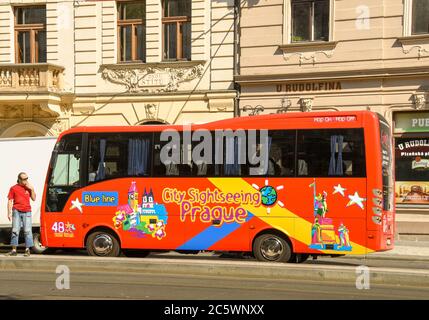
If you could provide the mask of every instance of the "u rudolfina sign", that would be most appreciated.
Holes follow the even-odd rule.
[[[337,91],[342,90],[342,86],[341,82],[337,81],[323,81],[319,82],[307,82],[295,83],[277,84],[277,92],[288,92],[286,93],[295,92],[306,92],[329,91]]]

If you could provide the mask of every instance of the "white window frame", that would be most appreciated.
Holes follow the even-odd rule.
[[[419,34],[412,35],[412,23],[413,15],[412,17],[413,11],[412,13],[413,5],[413,0],[404,0],[404,23],[403,36],[405,37],[418,36]],[[425,34],[421,34],[419,35],[423,35]],[[425,33],[428,34],[429,34],[429,33]]]
[[[291,6],[292,0],[284,0],[283,5],[284,22],[283,25],[283,44],[301,43],[299,42],[292,42],[292,17],[291,12],[292,14]],[[330,9],[329,18],[329,38],[327,42],[334,41],[334,29],[335,7],[335,0],[329,0],[329,11]],[[311,41],[307,43],[318,42],[326,42],[322,41],[316,40],[318,41]]]

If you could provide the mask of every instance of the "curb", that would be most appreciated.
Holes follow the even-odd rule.
[[[429,256],[408,255],[386,254],[375,254],[373,253],[369,255],[350,255],[342,257],[340,257],[345,259],[349,258],[352,259],[373,260],[391,260],[412,261],[429,261]]]
[[[269,263],[244,261],[228,261],[196,260],[147,258],[143,259],[134,258],[102,258],[88,257],[70,258],[58,257],[40,258],[9,257],[0,259],[0,270],[44,271],[55,273],[58,265],[66,265],[71,271],[82,272],[132,273],[149,273],[222,277],[237,277],[267,279],[292,280],[323,281],[356,283],[357,278],[360,274],[355,267],[343,266],[323,266],[317,265]],[[370,282],[374,284],[397,285],[424,287],[429,287],[429,271],[425,270],[382,268],[371,267],[370,272]]]

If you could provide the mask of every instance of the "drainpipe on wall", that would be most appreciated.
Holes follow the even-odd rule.
[[[234,0],[234,57],[233,61],[234,65],[233,73],[234,77],[240,74],[240,34],[239,36],[240,28],[241,6],[240,0]],[[234,90],[236,90],[236,96],[234,104],[234,117],[240,117],[240,100],[241,86],[234,81]]]

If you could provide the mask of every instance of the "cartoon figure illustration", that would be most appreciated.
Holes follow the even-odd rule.
[[[315,181],[309,186],[313,188],[313,202],[314,222],[311,228],[311,241],[310,248],[320,250],[327,250],[350,251],[352,250],[349,238],[349,231],[341,221],[341,223],[337,230],[338,234],[336,233],[333,221],[331,218],[327,218],[326,216],[328,212],[327,196],[327,192],[325,191],[321,194],[316,195],[316,183]]]
[[[339,236],[340,242],[340,247],[350,247],[349,234],[348,235],[349,230],[345,227],[343,223],[341,223],[338,229]]]
[[[322,196],[319,192],[319,194],[315,199],[315,214],[319,215],[320,217],[324,218],[327,212],[328,212],[327,201],[327,193],[328,192],[324,191]]]
[[[133,181],[130,188],[128,192],[128,204],[131,209],[135,212],[139,211],[138,210],[138,191],[136,186],[136,182]]]
[[[312,237],[312,243],[319,243],[321,242],[320,231],[320,225],[318,219],[319,218],[316,218],[312,227],[311,235]]]
[[[152,189],[148,192],[144,189],[141,206],[139,202],[139,192],[137,188],[136,182],[133,181],[128,191],[128,204],[118,206],[117,211],[112,219],[115,228],[118,229],[122,228],[122,230],[135,232],[138,238],[144,238],[145,235],[150,235],[155,238],[162,240],[166,235],[165,229],[168,221],[168,213],[167,213],[164,205],[158,204],[156,203]]]

